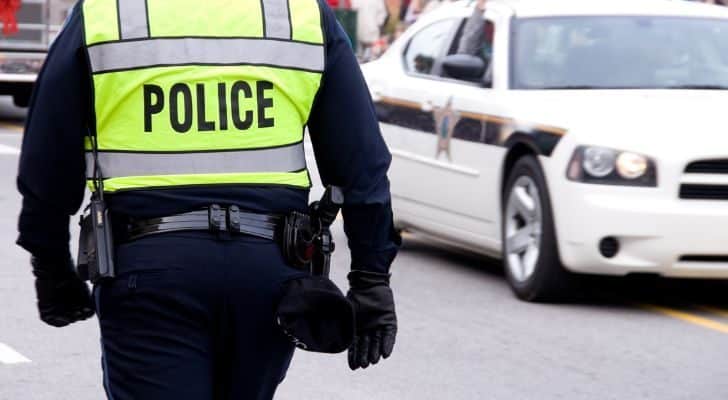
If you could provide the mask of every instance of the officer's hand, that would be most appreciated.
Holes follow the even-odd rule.
[[[378,273],[354,270],[348,276],[351,288],[347,296],[354,306],[356,326],[356,335],[353,343],[348,352],[349,365],[351,369],[366,368],[379,362],[380,358],[388,358],[393,351],[397,330],[397,324],[393,294],[389,286],[390,275]]]
[[[31,262],[36,279],[35,283],[38,308],[41,320],[49,325],[56,327],[63,327],[75,322],[87,319],[95,315],[88,286],[77,276],[73,270],[72,260],[49,260],[32,257]]]

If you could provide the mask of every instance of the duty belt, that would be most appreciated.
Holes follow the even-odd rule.
[[[244,212],[237,206],[222,207],[216,203],[202,210],[158,218],[125,221],[126,232],[125,239],[131,241],[152,235],[171,232],[190,231],[229,232],[235,234],[243,234],[275,241],[280,245],[284,258],[289,265],[307,271],[316,276],[328,276],[332,254],[335,248],[329,228],[336,218],[344,202],[343,193],[339,187],[330,186],[325,191],[321,199],[311,204],[307,213],[293,211],[285,216]]]
[[[251,213],[241,211],[238,206],[225,207],[218,205],[211,205],[205,209],[181,214],[157,218],[130,221],[128,228],[128,240],[136,240],[147,236],[164,233],[187,231],[228,232],[235,234],[243,234],[270,240],[274,240],[278,238],[283,218],[277,215]]]

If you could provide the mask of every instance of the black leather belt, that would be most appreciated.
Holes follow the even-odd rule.
[[[206,209],[164,217],[141,220],[132,220],[128,225],[128,240],[134,240],[151,235],[171,232],[190,231],[226,232],[238,234],[243,234],[271,240],[275,240],[279,235],[279,227],[283,220],[282,216],[266,214],[259,214],[240,211],[238,206],[223,207],[219,205],[212,205]]]

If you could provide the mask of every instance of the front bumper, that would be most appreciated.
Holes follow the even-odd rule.
[[[655,188],[612,187],[571,182],[562,178],[552,193],[552,206],[555,218],[561,259],[566,268],[576,272],[611,275],[625,275],[631,273],[652,273],[672,277],[713,278],[728,278],[728,201],[681,200],[674,191]],[[606,237],[615,237],[619,242],[619,252],[612,258],[604,257],[599,250],[599,242]]]
[[[37,79],[37,74],[32,73],[22,74],[18,74],[0,73],[0,82],[7,83],[13,83],[22,84],[33,85]]]
[[[35,82],[44,62],[46,56],[45,52],[8,52],[0,50],[0,82],[7,84],[20,84],[31,85]]]

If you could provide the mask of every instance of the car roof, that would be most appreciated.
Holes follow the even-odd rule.
[[[643,15],[668,16],[728,18],[728,7],[705,4],[681,0],[488,0],[488,6],[494,8],[507,9],[518,18],[562,16],[597,15]],[[475,4],[473,0],[457,1],[460,6],[471,7]]]

